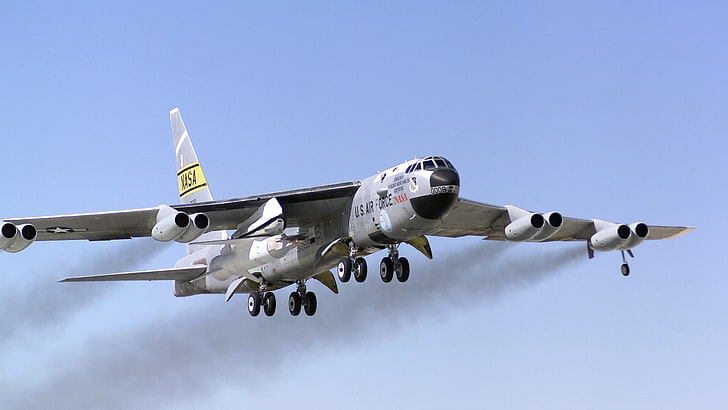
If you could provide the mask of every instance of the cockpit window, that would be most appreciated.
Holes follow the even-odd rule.
[[[451,162],[444,158],[435,156],[431,156],[422,159],[418,162],[409,166],[406,172],[412,172],[420,170],[433,170],[441,168],[455,169]]]

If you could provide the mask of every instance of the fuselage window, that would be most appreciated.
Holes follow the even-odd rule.
[[[442,158],[436,158],[435,160],[437,167],[442,168],[447,168],[447,164],[445,162]]]
[[[424,161],[424,169],[427,170],[433,170],[437,167],[436,166],[433,160],[428,160]]]

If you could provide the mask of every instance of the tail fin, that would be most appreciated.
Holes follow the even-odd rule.
[[[205,177],[184,123],[178,108],[175,108],[170,111],[170,121],[174,140],[178,183],[180,199],[182,203],[195,203],[208,201],[212,201],[213,197]]]
[[[182,118],[178,108],[175,108],[170,111],[170,120],[174,141],[178,183],[180,199],[181,203],[197,203],[201,202],[212,201],[213,197],[210,189]],[[201,241],[208,241],[226,239],[227,235],[226,231],[218,231],[204,233],[196,240]],[[188,255],[206,247],[205,245],[193,245],[187,244],[186,249]]]

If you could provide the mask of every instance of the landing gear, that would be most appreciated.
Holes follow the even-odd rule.
[[[317,299],[315,293],[309,291],[307,292],[303,302],[304,304],[304,309],[305,313],[309,316],[313,316],[316,312],[317,308]]]
[[[365,281],[367,276],[367,264],[365,258],[359,257],[355,259],[353,267],[354,271],[354,277],[356,281],[360,283]]]
[[[399,257],[398,251],[396,245],[389,245],[389,256],[382,258],[380,265],[380,276],[384,283],[390,283],[395,275],[399,282],[405,282],[409,279],[410,269],[409,261],[403,257]]]
[[[630,268],[626,260],[624,251],[621,251],[621,254],[623,263],[621,266],[621,271],[622,275],[626,277],[630,274]],[[635,257],[634,256],[630,249],[629,251],[628,249],[628,253],[631,257]]]
[[[390,257],[385,257],[381,260],[380,267],[380,276],[383,282],[388,283],[392,281],[394,272],[394,263]]]
[[[317,307],[317,299],[315,293],[307,290],[304,282],[299,280],[297,290],[291,293],[289,297],[289,311],[293,316],[297,316],[300,314],[302,307],[307,316],[312,316],[316,313]]]
[[[275,294],[271,292],[267,292],[264,296],[262,302],[263,300],[263,309],[266,316],[273,316],[275,312],[276,308],[276,301]]]
[[[365,259],[357,256],[358,252],[354,243],[350,241],[349,246],[350,248],[349,255],[341,258],[337,266],[337,275],[342,283],[345,283],[349,281],[353,272],[355,280],[360,283],[365,281],[367,276],[367,264]]]
[[[337,274],[341,282],[344,283],[348,282],[350,280],[351,274],[352,263],[350,257],[342,257],[338,263]]]
[[[398,281],[403,283],[407,281],[409,277],[410,271],[410,266],[408,261],[405,257],[400,257],[395,264],[395,273]]]
[[[266,315],[270,316],[274,315],[276,308],[276,300],[275,295],[271,292],[265,292],[262,297],[260,292],[250,292],[248,299],[248,310],[251,316],[258,316],[261,310],[261,306]]]
[[[298,292],[295,291],[290,294],[289,299],[289,311],[292,316],[297,316],[300,314],[302,306],[302,298]]]
[[[628,264],[626,263],[625,263],[621,265],[621,272],[623,276],[628,276],[630,273],[630,269]]]
[[[260,313],[261,301],[261,297],[259,292],[250,292],[248,299],[248,310],[251,316],[255,317]]]

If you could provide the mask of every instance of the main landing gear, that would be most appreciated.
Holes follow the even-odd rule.
[[[380,276],[384,283],[390,283],[395,275],[399,282],[405,282],[409,279],[410,269],[409,261],[403,257],[399,257],[398,251],[396,245],[389,245],[389,256],[383,258],[380,263]]]
[[[397,245],[393,244],[388,246],[389,252],[389,256],[382,258],[380,265],[380,277],[385,283],[389,283],[396,276],[399,282],[407,282],[410,272],[410,265],[408,260],[403,257],[399,257]],[[352,273],[356,282],[365,282],[367,275],[367,264],[365,259],[357,256],[356,250],[353,245],[350,245],[350,252],[349,256],[342,257],[337,266],[337,275],[342,284],[347,282],[351,279]]]
[[[317,299],[315,293],[310,291],[306,292],[306,287],[304,281],[297,281],[298,286],[297,290],[291,293],[289,297],[289,311],[291,315],[296,316],[300,314],[302,306],[306,315],[311,316],[315,314],[317,307]]]
[[[353,273],[355,280],[360,283],[365,281],[367,276],[367,264],[365,259],[357,256],[357,251],[355,245],[351,241],[350,246],[349,255],[341,258],[337,266],[337,276],[342,283],[345,283],[349,281]]]
[[[317,299],[315,293],[310,291],[306,291],[305,281],[297,281],[298,289],[290,294],[288,302],[289,311],[291,315],[296,316],[300,314],[302,307],[307,316],[312,316],[316,313],[317,307]],[[248,310],[251,316],[258,316],[262,308],[266,316],[273,316],[276,309],[276,298],[274,292],[266,292],[263,285],[260,291],[250,293],[248,299]]]
[[[262,292],[250,292],[248,299],[248,310],[251,316],[258,316],[262,307],[266,316],[271,316],[275,313],[276,307],[276,299],[274,293],[261,291]]]

